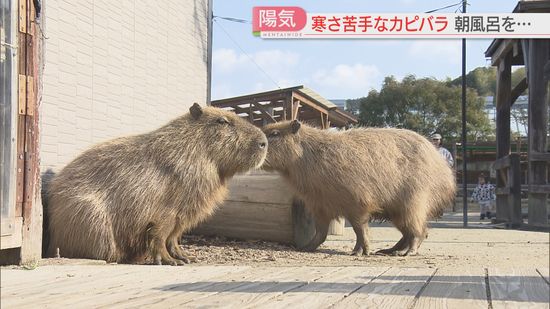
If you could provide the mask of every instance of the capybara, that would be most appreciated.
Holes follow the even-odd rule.
[[[101,259],[111,262],[140,263],[150,256],[156,264],[180,265],[190,260],[178,245],[178,241],[182,234],[210,216],[226,195],[226,182],[232,175],[262,166],[267,150],[267,139],[260,129],[240,118],[236,114],[213,107],[200,107],[196,102],[188,113],[149,133],[115,139],[98,145],[86,151],[71,162],[53,178],[48,191],[49,245],[49,255],[53,257],[58,247],[62,257]]]
[[[264,165],[265,169],[278,171],[293,187],[297,196],[305,202],[305,206],[315,219],[316,233],[312,240],[301,249],[308,251],[312,251],[325,241],[330,221],[340,216],[345,217],[352,225],[357,238],[352,254],[356,255],[369,254],[368,235],[368,222],[372,219],[390,220],[404,236],[392,248],[379,251],[384,254],[409,255],[416,253],[419,246],[427,234],[427,220],[442,213],[443,208],[451,203],[455,196],[456,186],[452,171],[432,144],[425,138],[409,130],[384,128],[364,128],[335,132],[313,128],[296,121],[286,121],[265,126],[263,130],[268,138],[269,148]]]

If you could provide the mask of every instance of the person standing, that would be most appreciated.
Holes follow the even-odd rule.
[[[472,193],[471,200],[477,202],[480,207],[480,221],[486,218],[491,219],[491,207],[493,202],[496,198],[495,191],[495,187],[491,184],[486,181],[486,175],[483,173],[481,173],[478,178],[478,184]]]
[[[454,163],[454,161],[451,153],[445,148],[441,146],[441,140],[442,136],[441,135],[436,133],[431,136],[431,139],[432,143],[437,149],[442,156],[447,162],[450,167],[453,167]]]

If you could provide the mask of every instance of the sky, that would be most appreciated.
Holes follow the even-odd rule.
[[[391,40],[387,39],[268,40],[252,36],[252,24],[233,22],[215,18],[213,32],[212,100],[300,85],[304,85],[328,99],[348,99],[366,96],[371,89],[380,90],[384,77],[392,75],[399,79],[413,73],[417,78],[430,77],[440,79],[455,78],[461,75],[461,40],[443,39],[422,40],[416,39]],[[252,7],[257,6],[298,6],[311,13],[420,13],[456,3],[460,0],[398,0],[376,1],[347,0],[263,1],[241,0],[214,0],[213,9],[215,16],[252,20]],[[512,0],[468,0],[467,13],[511,13],[518,1]],[[485,39],[467,39],[467,72],[479,66],[490,66],[490,61],[483,55],[492,40]],[[458,7],[452,7],[438,13],[454,13]]]

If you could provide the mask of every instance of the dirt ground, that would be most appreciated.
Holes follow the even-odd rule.
[[[455,213],[446,215],[436,222],[432,222],[429,237],[423,243],[417,256],[402,257],[373,255],[358,257],[349,255],[355,243],[355,235],[350,227],[346,228],[344,236],[329,236],[326,242],[314,253],[300,252],[291,246],[265,241],[243,241],[214,237],[186,236],[182,244],[186,252],[196,257],[196,265],[240,265],[273,266],[298,266],[302,265],[315,266],[387,266],[410,267],[455,267],[459,268],[478,267],[549,267],[550,233],[543,231],[509,230],[490,224],[487,220],[481,221],[473,212],[469,218],[469,225],[467,229],[462,228],[462,214]],[[371,252],[392,246],[401,236],[397,230],[386,223],[372,223],[370,231],[371,239]],[[97,261],[58,259],[44,259],[38,265],[88,263],[102,263]]]

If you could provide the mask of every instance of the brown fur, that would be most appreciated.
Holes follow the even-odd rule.
[[[418,247],[427,234],[427,219],[441,214],[443,208],[454,199],[456,188],[454,177],[450,168],[431,143],[423,137],[409,130],[372,128],[333,132],[313,128],[294,121],[268,125],[262,130],[267,135],[270,147],[263,168],[280,172],[294,188],[298,197],[304,200],[306,207],[314,216],[316,223],[316,235],[303,250],[314,250],[325,240],[330,221],[340,216],[347,218],[352,225],[357,236],[357,242],[352,254],[369,254],[367,233],[369,219],[389,219],[403,234],[402,239],[392,248],[380,252],[406,255],[415,253]]]
[[[226,195],[226,180],[237,172],[243,172],[261,165],[266,155],[267,141],[264,134],[257,128],[232,113],[211,107],[202,108],[195,103],[188,114],[175,119],[164,126],[150,133],[117,139],[97,145],[82,154],[64,168],[51,182],[48,194],[48,209],[50,234],[49,255],[53,255],[58,247],[63,257],[102,259],[112,262],[139,262],[149,254],[156,263],[181,264],[189,261],[178,245],[179,236],[210,216]]]

